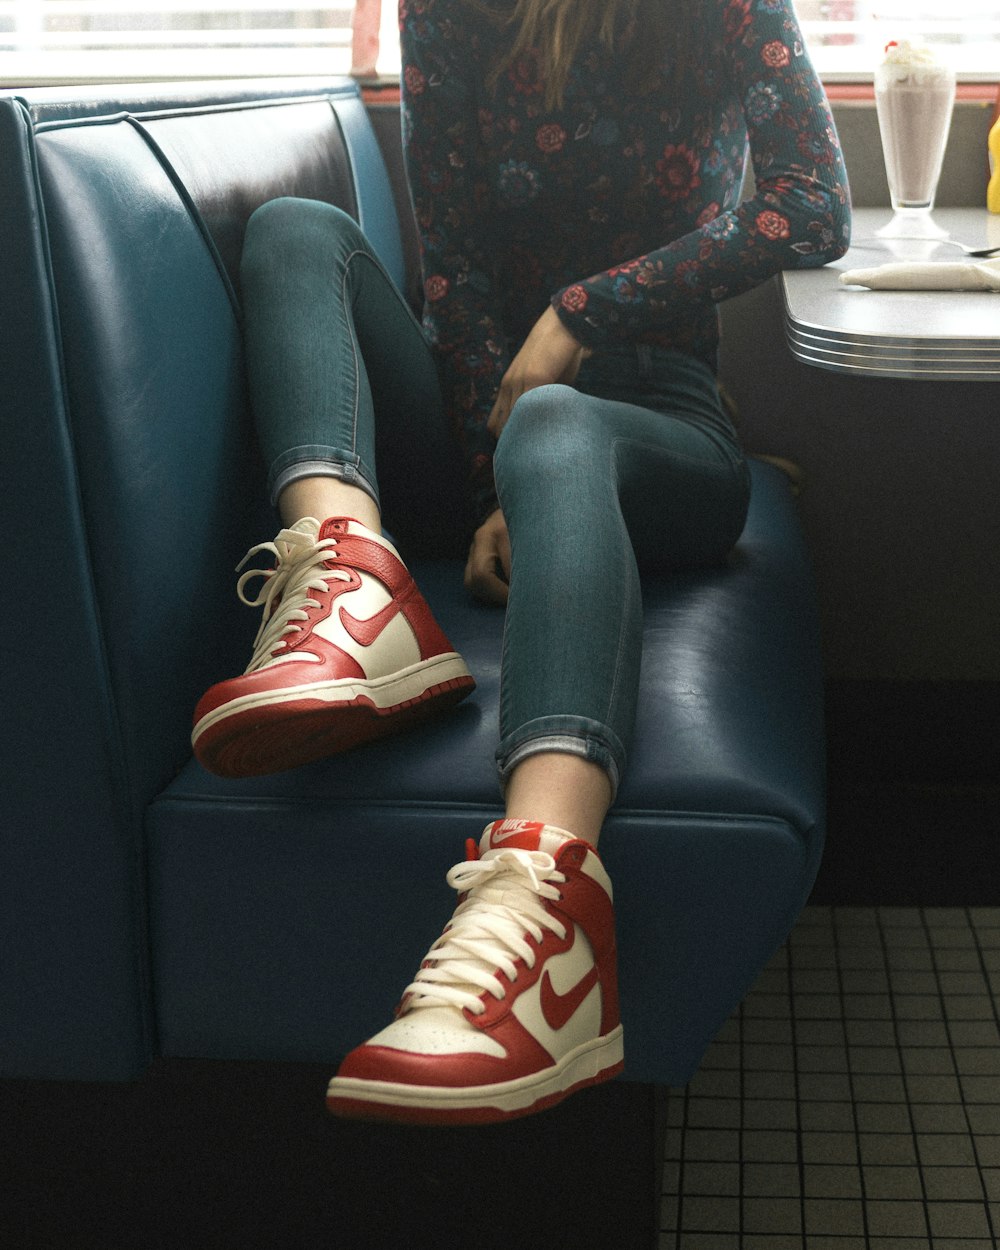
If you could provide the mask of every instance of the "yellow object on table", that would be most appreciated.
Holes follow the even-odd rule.
[[[999,113],[988,135],[988,146],[991,175],[987,186],[987,208],[991,213],[1000,214],[1000,115]]]

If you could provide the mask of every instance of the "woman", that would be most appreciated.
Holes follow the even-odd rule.
[[[284,768],[403,727],[464,697],[474,683],[381,531],[383,494],[390,527],[410,549],[441,546],[457,512],[447,425],[460,426],[476,514],[465,584],[480,598],[506,605],[498,769],[506,811],[448,877],[461,896],[455,915],[405,992],[394,1022],[347,1057],[327,1096],[335,1113],[427,1122],[485,1122],[535,1111],[621,1070],[611,886],[594,848],[626,763],[638,686],[641,634],[639,573],[720,562],[740,535],[748,502],[749,474],[716,386],[717,304],[785,268],[822,264],[844,253],[850,228],[847,183],[828,107],[804,51],[790,0],[419,0],[401,4],[405,154],[421,242],[425,308],[422,334],[353,222],[331,206],[287,199],[263,206],[248,227],[243,270],[251,390],[274,498],[285,522],[260,596],[265,616],[248,672],[211,689],[196,710],[195,751],[206,766],[232,775]],[[749,132],[757,191],[738,204]]]

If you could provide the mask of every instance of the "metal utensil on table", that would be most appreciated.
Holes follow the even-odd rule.
[[[1000,246],[996,246],[981,248],[975,248],[957,241],[948,239],[935,240],[936,245],[957,247],[961,250],[968,256],[975,258],[989,258],[1000,254]]]
[[[921,242],[931,244],[935,246],[949,246],[959,248],[967,257],[983,259],[1000,255],[1000,245],[982,248],[975,248],[955,240],[943,239],[921,238],[917,236],[893,236],[890,242]],[[881,240],[866,239],[851,242],[851,248],[861,250],[887,250]]]

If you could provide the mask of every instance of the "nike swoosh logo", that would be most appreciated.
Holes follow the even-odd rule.
[[[492,847],[507,841],[514,837],[518,836],[524,832],[523,830],[516,830],[502,834],[497,833],[491,834],[490,845]]]
[[[564,994],[557,993],[552,985],[548,970],[543,975],[540,988],[540,1006],[543,1017],[550,1028],[556,1033],[566,1026],[598,981],[598,971],[596,963],[579,982]]]
[[[386,627],[402,609],[402,604],[398,599],[394,598],[371,617],[361,620],[351,615],[345,607],[341,607],[339,613],[341,622],[345,630],[358,645],[365,647],[371,647]]]

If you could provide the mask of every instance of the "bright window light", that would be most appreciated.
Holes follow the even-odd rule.
[[[0,0],[0,82],[11,85],[52,82],[309,75],[331,76],[348,73],[351,65],[351,18],[354,0],[303,0],[283,5],[277,0],[147,0],[140,4],[126,0]]]
[[[279,0],[146,0],[0,0],[0,84],[289,75],[329,76],[349,73],[351,65],[351,18],[354,0],[301,0],[283,5]],[[794,0],[816,66],[826,80],[868,80],[889,39],[921,38],[938,46],[963,79],[996,81],[1000,74],[1000,0],[839,0]],[[395,0],[382,0],[378,73],[392,78],[399,71]]]
[[[952,64],[961,79],[995,81],[1000,80],[1000,0],[867,0],[796,0],[796,8],[814,63],[825,80],[870,78],[889,40],[919,40],[932,45]]]

